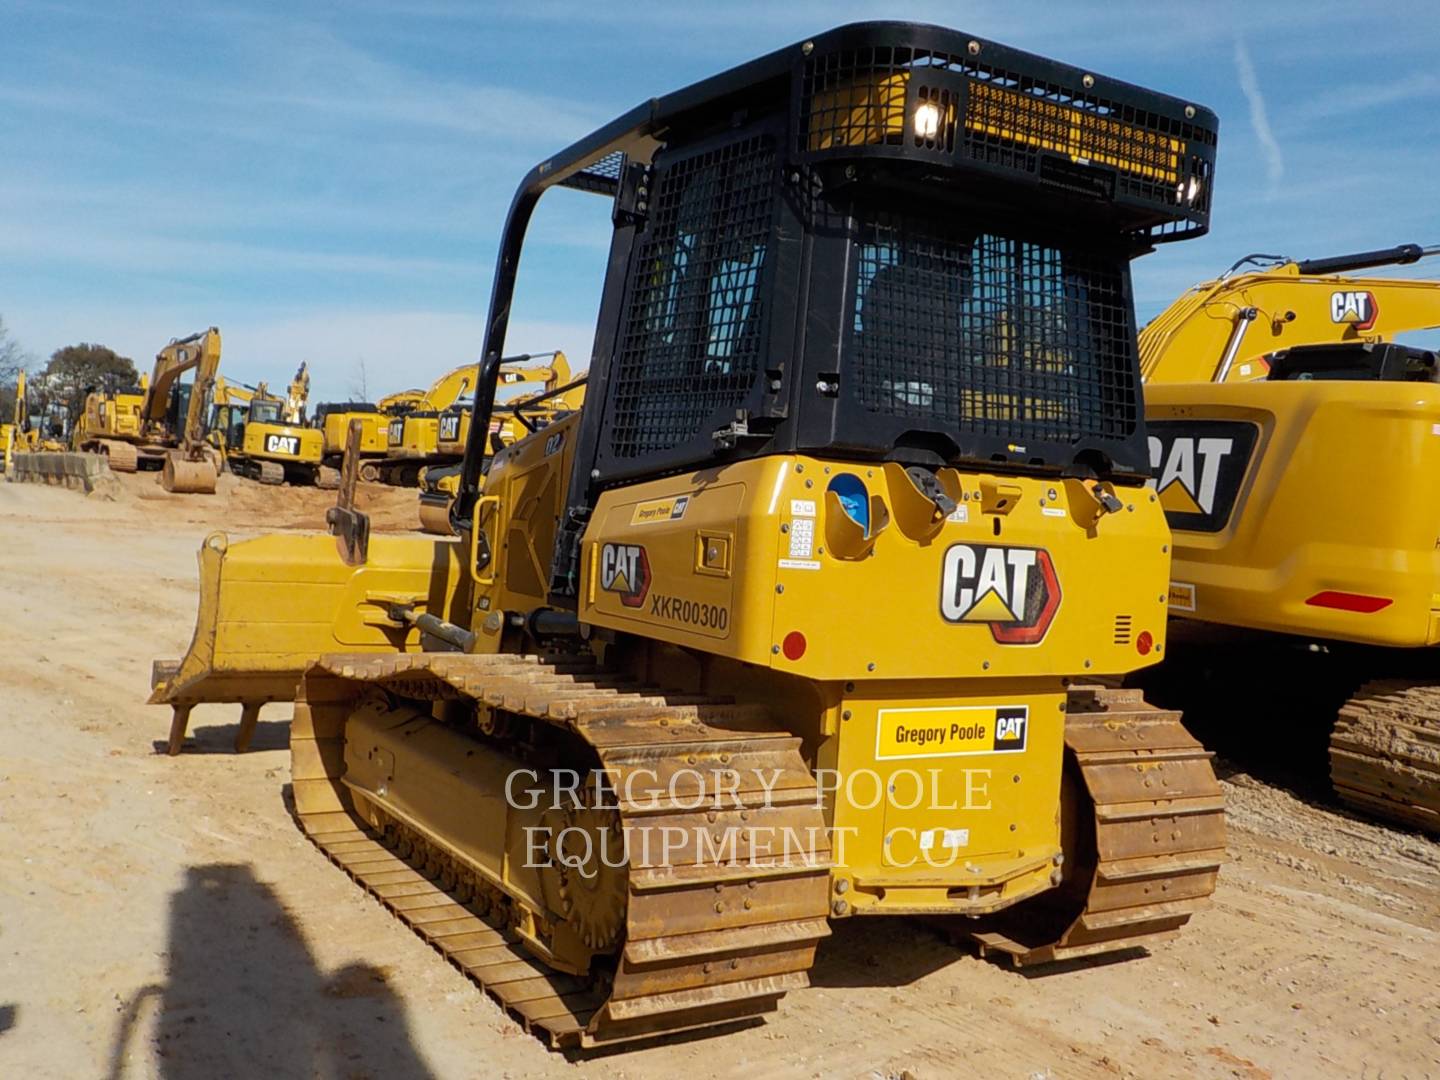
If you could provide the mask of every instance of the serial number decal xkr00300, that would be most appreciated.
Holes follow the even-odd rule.
[[[986,706],[880,709],[877,719],[876,760],[890,760],[923,757],[949,757],[1025,751],[1028,731],[1028,705]]]
[[[1049,552],[1045,549],[983,544],[956,544],[947,549],[943,557],[940,596],[940,614],[949,623],[985,623],[998,644],[1034,645],[1044,639],[1061,601],[1060,583]]]
[[[294,436],[275,434],[268,434],[265,439],[265,449],[267,453],[294,456],[298,455],[299,437]]]
[[[728,630],[729,612],[724,606],[656,593],[651,597],[649,611],[651,616],[666,622],[679,623],[702,629],[724,631]]]

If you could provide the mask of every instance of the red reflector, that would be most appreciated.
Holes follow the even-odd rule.
[[[789,660],[794,661],[800,659],[806,651],[807,641],[803,634],[797,631],[792,631],[783,639],[782,648],[784,656]]]
[[[1152,650],[1154,643],[1153,635],[1148,631],[1142,631],[1137,637],[1135,642],[1137,650],[1141,656],[1148,655]]]
[[[1394,601],[1389,598],[1344,592],[1327,590],[1315,594],[1305,601],[1306,605],[1360,613],[1374,613],[1391,605]]]

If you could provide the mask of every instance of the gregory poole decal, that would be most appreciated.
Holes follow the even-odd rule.
[[[299,451],[299,436],[276,434],[268,434],[265,438],[265,449],[267,453],[297,456]]]
[[[1009,752],[1023,752],[1026,748],[1028,729],[1028,705],[982,706],[880,709],[877,718],[876,759],[887,760],[922,757],[948,757]]]
[[[1231,514],[1256,441],[1257,429],[1253,423],[1237,421],[1185,421],[1148,421],[1148,450],[1153,475],[1148,484],[1157,490],[1159,501],[1172,528],[1187,531],[1216,532],[1224,528]]]
[[[1061,600],[1060,585],[1051,557],[1045,549],[982,544],[955,544],[943,556],[940,602],[941,616],[950,623],[987,623],[996,642],[1003,644],[1033,644],[1043,640]]]
[[[690,494],[646,501],[636,504],[631,519],[631,525],[644,525],[682,519],[690,502]]]
[[[643,606],[651,581],[650,565],[644,547],[637,545],[606,543],[601,548],[599,571],[600,585],[603,590],[617,594],[623,606],[636,608]]]

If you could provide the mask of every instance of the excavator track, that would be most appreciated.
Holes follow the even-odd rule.
[[[133,444],[122,441],[112,440],[101,440],[98,445],[100,451],[106,458],[110,469],[115,472],[133,473],[138,470],[139,453]]]
[[[1366,683],[1341,709],[1331,735],[1329,752],[1332,784],[1339,799],[1368,814],[1434,834],[1440,833],[1440,685],[1406,680],[1379,680]]]
[[[325,657],[307,673],[297,705],[291,740],[295,809],[302,830],[336,864],[536,1034],[555,1047],[590,1047],[751,1019],[773,1010],[785,992],[806,986],[817,943],[828,934],[829,842],[815,781],[801,755],[799,739],[771,727],[763,710],[711,696],[638,687],[582,657],[427,654]],[[458,854],[392,816],[342,779],[346,720],[361,693],[374,686],[411,701],[468,699],[504,715],[526,717],[573,731],[593,751],[613,788],[629,855],[624,888],[624,924],[614,970],[584,977],[556,972],[521,942],[513,906],[494,888],[477,891],[468,884]],[[769,827],[805,841],[781,852],[762,849],[753,827]],[[711,843],[739,827],[734,845]]]
[[[1172,938],[1194,913],[1209,905],[1225,849],[1223,794],[1210,762],[1211,756],[1181,725],[1178,713],[1148,707],[1139,690],[1084,685],[1072,688],[1067,702],[1065,784],[1062,802],[1062,832],[1067,861],[1059,889],[975,923],[965,932],[984,956],[995,956],[1022,967],[1150,946]]]

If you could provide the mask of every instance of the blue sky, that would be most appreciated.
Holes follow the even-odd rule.
[[[1222,117],[1213,232],[1204,239],[1163,248],[1135,265],[1140,317],[1149,318],[1185,287],[1254,250],[1308,257],[1402,242],[1440,243],[1440,6],[1432,2],[1069,3],[979,2],[601,3],[543,0],[511,5],[439,0],[239,0],[210,4],[0,0],[0,318],[37,359],[74,340],[102,341],[145,365],[167,339],[216,323],[225,334],[224,370],[238,379],[283,382],[302,358],[311,361],[315,401],[358,391],[361,361],[370,395],[422,383],[478,355],[499,227],[515,184],[531,164],[638,102],[843,21],[880,17],[939,22],[1207,104]],[[510,351],[565,348],[579,368],[588,356],[609,224],[604,200],[561,190],[542,200],[523,267]]]

